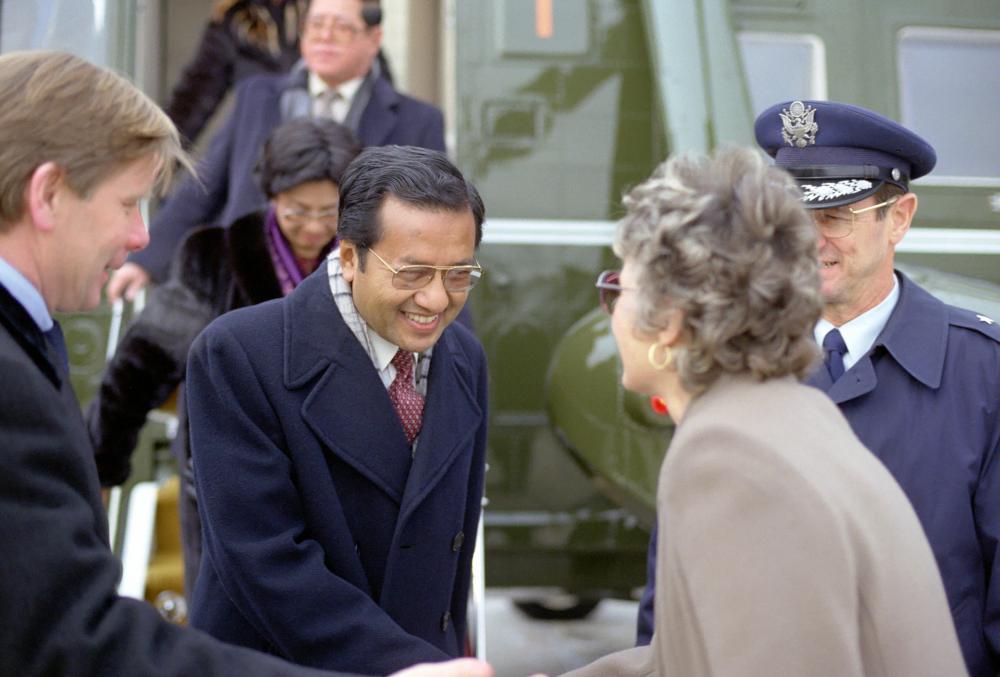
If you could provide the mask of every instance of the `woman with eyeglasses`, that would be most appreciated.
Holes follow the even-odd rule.
[[[573,675],[959,675],[966,674],[935,561],[912,508],[887,470],[857,439],[838,409],[823,393],[798,382],[819,358],[812,331],[821,311],[816,228],[801,206],[793,180],[749,149],[730,149],[713,156],[679,156],[668,161],[625,197],[626,214],[618,226],[614,250],[623,259],[622,271],[603,273],[597,284],[620,354],[624,387],[664,399],[676,427],[660,472],[657,492],[658,540],[655,579],[655,631],[651,644],[604,657]]]
[[[102,487],[122,484],[129,477],[131,456],[148,412],[164,403],[183,380],[188,350],[196,335],[216,317],[231,310],[287,295],[320,264],[336,243],[339,185],[344,170],[361,149],[350,130],[328,119],[297,118],[276,128],[265,143],[256,170],[260,187],[269,200],[267,208],[241,217],[227,228],[209,227],[193,231],[175,256],[168,281],[153,291],[148,304],[131,326],[107,366],[98,394],[86,414]],[[173,446],[180,470],[181,495],[180,506],[186,590],[193,590],[201,553],[201,536],[190,459],[186,418],[182,405],[177,407],[180,423]]]

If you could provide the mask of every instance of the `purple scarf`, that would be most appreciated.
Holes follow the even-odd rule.
[[[310,271],[302,271],[289,243],[282,232],[277,220],[275,207],[270,206],[266,215],[266,243],[283,296],[288,295],[304,278]],[[323,249],[320,255],[321,260],[335,247],[336,241],[335,236]]]

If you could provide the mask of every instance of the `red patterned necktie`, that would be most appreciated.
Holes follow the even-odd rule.
[[[400,348],[390,362],[396,368],[396,375],[388,390],[389,396],[395,408],[408,442],[412,444],[420,431],[422,423],[422,414],[424,406],[424,397],[415,390],[413,382],[413,375],[414,361],[413,354]]]

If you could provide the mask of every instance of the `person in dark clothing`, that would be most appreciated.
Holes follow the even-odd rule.
[[[303,60],[286,75],[251,76],[237,87],[233,111],[222,129],[216,134],[199,169],[200,180],[183,180],[152,220],[150,248],[130,256],[125,265],[113,275],[106,292],[111,301],[123,296],[130,299],[151,280],[159,283],[165,279],[174,253],[188,231],[200,226],[229,224],[243,214],[260,209],[267,200],[252,179],[252,169],[260,148],[270,131],[282,122],[297,117],[329,117],[350,127],[364,146],[409,145],[444,151],[444,120],[440,109],[397,92],[384,74],[378,60],[382,36],[379,4],[370,0],[311,0],[303,26],[301,49]]]
[[[182,382],[188,350],[195,337],[213,319],[230,310],[286,295],[314,270],[335,242],[340,176],[361,148],[349,130],[329,119],[298,118],[276,128],[264,146],[257,168],[260,187],[270,200],[269,208],[243,216],[228,227],[208,227],[192,232],[175,257],[170,279],[154,291],[146,307],[129,329],[105,371],[98,394],[88,410],[87,419],[102,487],[120,484],[129,477],[131,455],[149,410],[161,405]],[[194,588],[201,556],[201,529],[191,469],[183,396],[178,398],[180,423],[174,445],[182,480],[180,509],[185,569],[185,588],[189,595]]]
[[[192,457],[203,526],[203,560],[191,604],[190,625],[234,644],[262,648],[302,664],[344,670],[376,669],[386,673],[417,662],[445,660],[465,652],[472,555],[476,544],[485,469],[488,376],[483,348],[468,329],[455,321],[482,273],[474,253],[481,239],[485,208],[476,190],[441,152],[413,147],[366,148],[344,173],[341,189],[337,250],[287,297],[232,311],[214,320],[191,345],[186,379]]]
[[[177,127],[186,146],[194,143],[227,93],[239,82],[248,76],[260,74],[280,74],[288,72],[299,58],[299,28],[305,13],[306,0],[219,0],[213,7],[211,17],[204,29],[193,58],[185,67],[164,108]]]

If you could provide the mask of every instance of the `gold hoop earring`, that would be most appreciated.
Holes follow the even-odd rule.
[[[674,351],[671,347],[656,343],[650,345],[647,355],[647,359],[654,369],[659,370],[663,370],[669,367],[674,361]],[[664,357],[662,361],[657,361],[656,356],[656,350],[662,345],[664,352]]]

